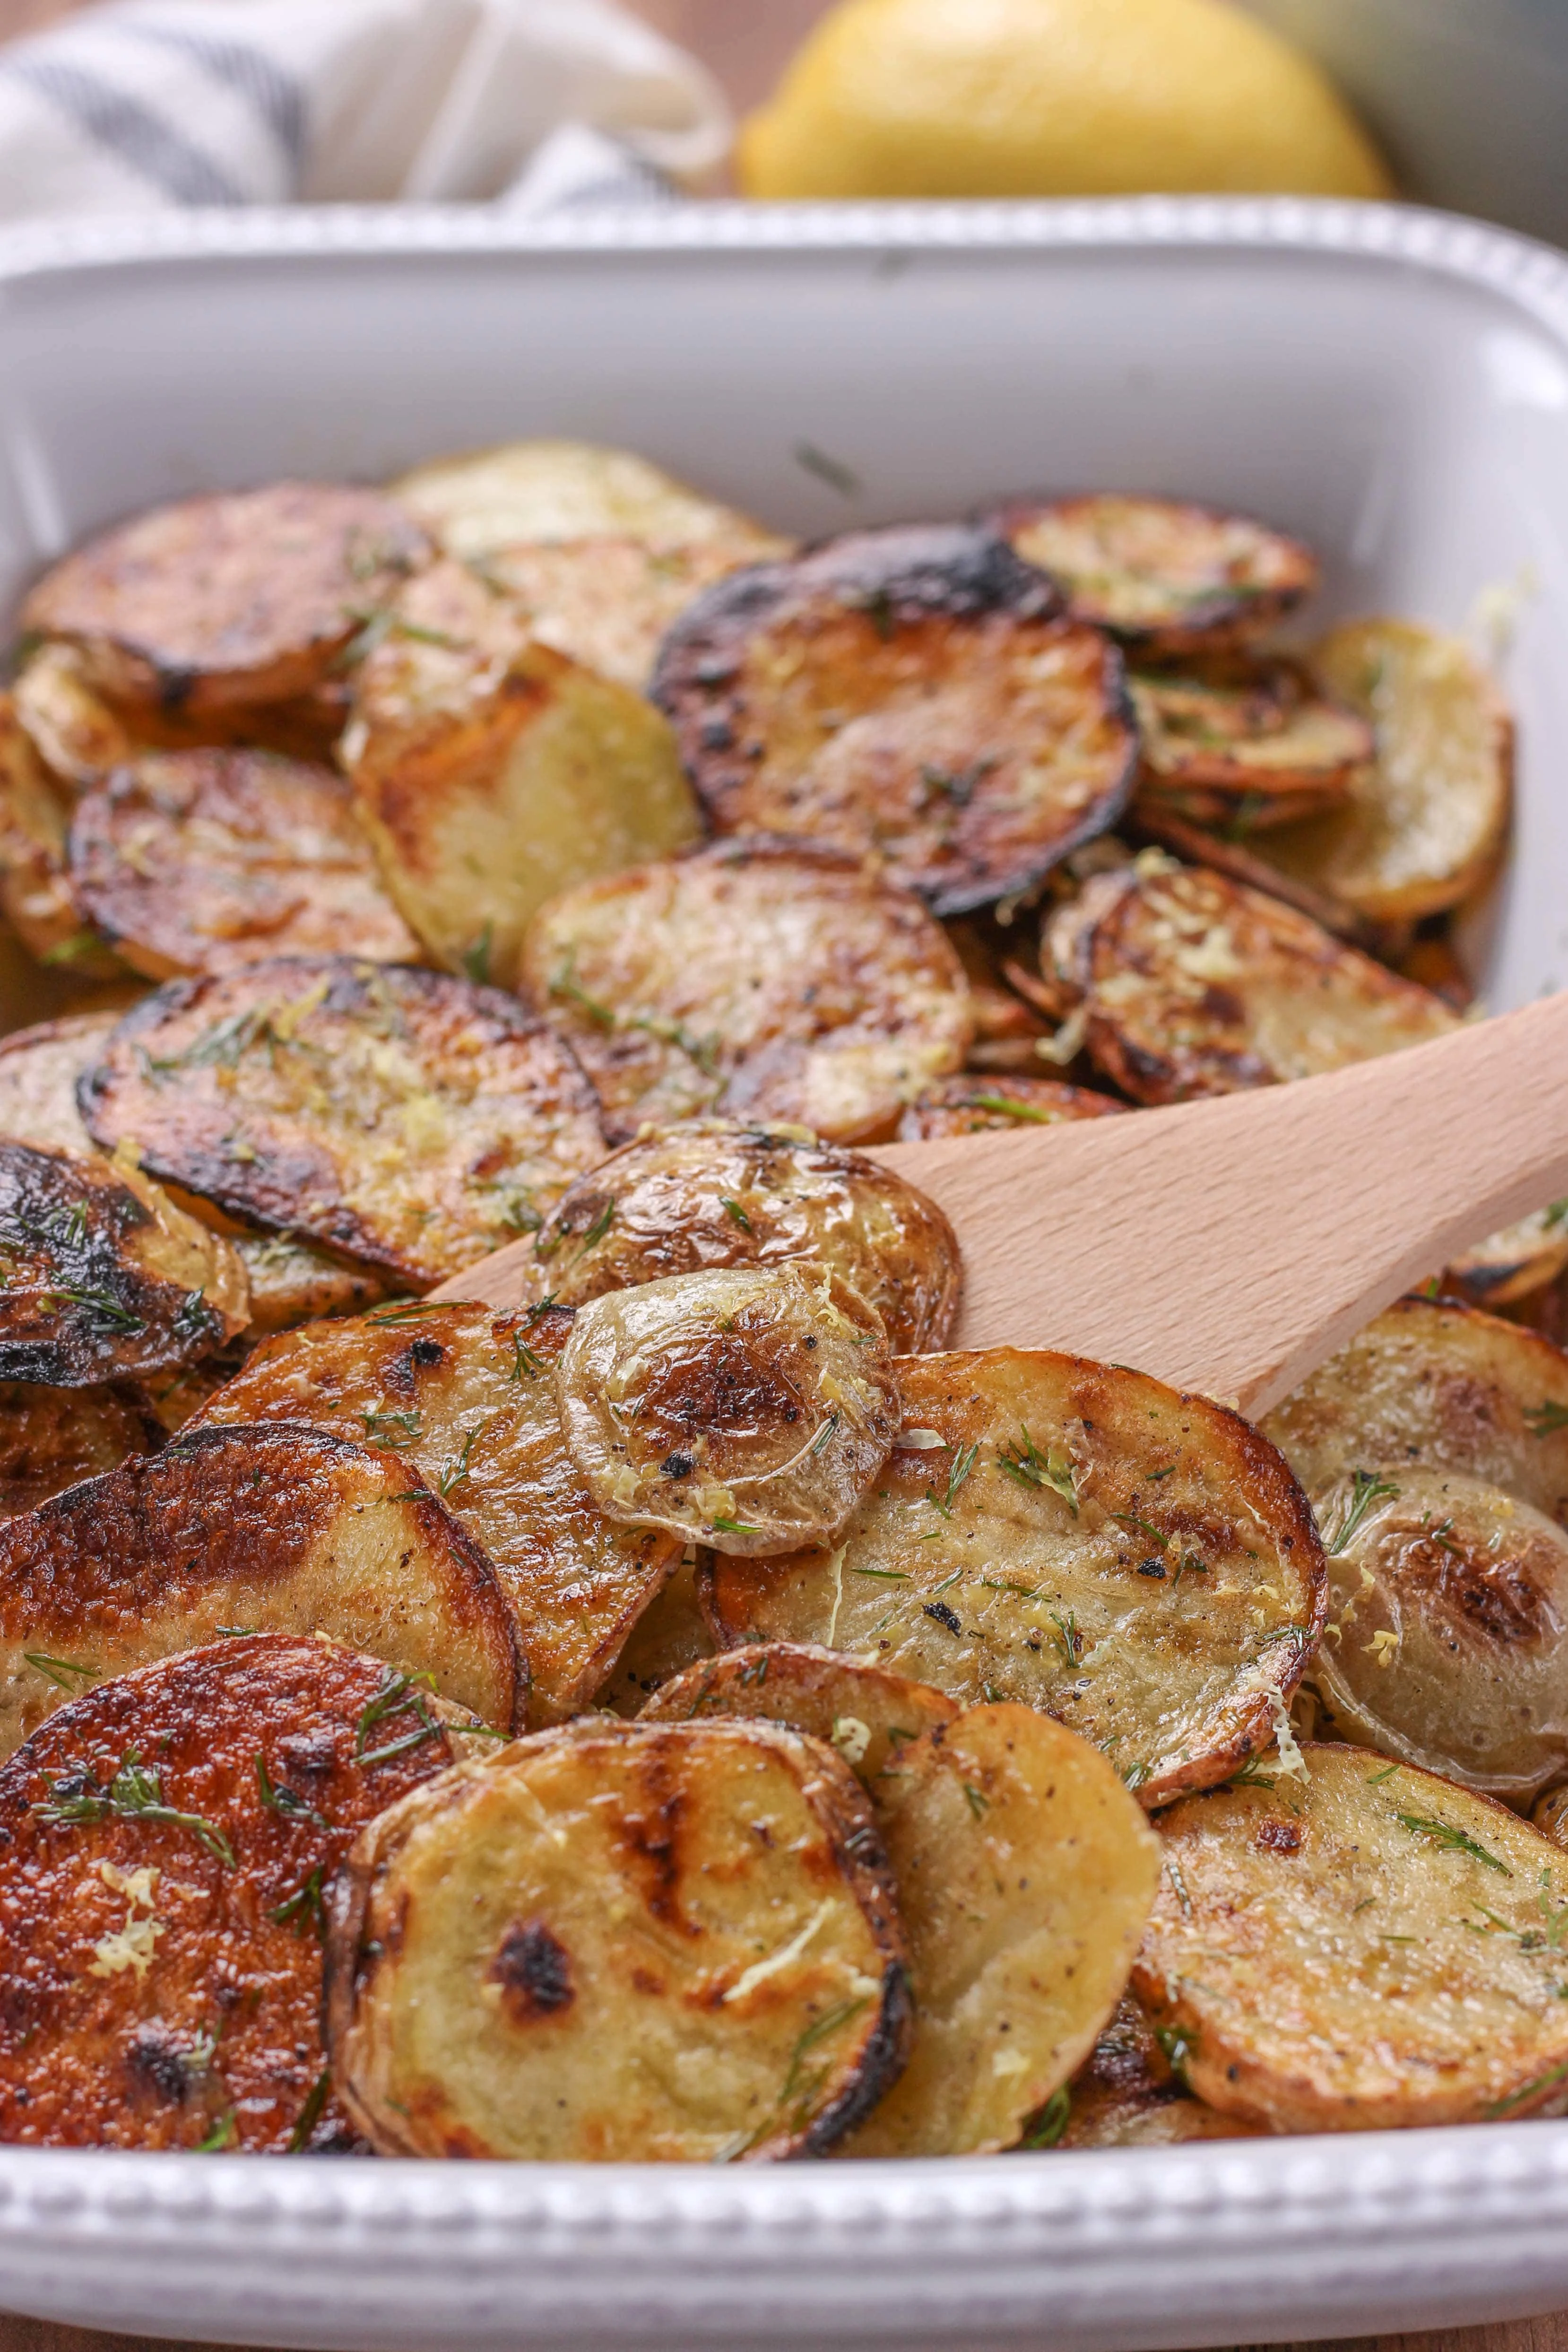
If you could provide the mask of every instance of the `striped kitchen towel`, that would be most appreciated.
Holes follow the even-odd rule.
[[[704,67],[610,0],[111,0],[0,49],[0,220],[54,214],[288,202],[505,200],[527,206],[664,194],[711,173],[727,152],[731,125],[722,95]]]

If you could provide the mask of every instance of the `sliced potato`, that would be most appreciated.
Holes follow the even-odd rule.
[[[1537,1800],[1531,1815],[1531,1822],[1543,1834],[1560,1846],[1568,1845],[1568,1786],[1562,1786],[1548,1791]]]
[[[1442,1277],[1445,1290],[1458,1290],[1478,1307],[1491,1307],[1515,1304],[1551,1286],[1568,1266],[1568,1203],[1558,1202],[1492,1234],[1449,1261]]]
[[[598,1709],[633,1718],[665,1681],[716,1655],[716,1645],[696,1591],[696,1553],[687,1549],[665,1583],[651,1599],[637,1620],[612,1670],[594,1699]]]
[[[821,1740],[834,1749],[862,1782],[879,1815],[894,1810],[904,1785],[904,1755],[925,1734],[954,1724],[960,1710],[943,1693],[878,1666],[814,1645],[777,1643],[742,1648],[694,1665],[664,1682],[641,1710],[640,1720],[678,1722],[718,1717],[777,1722]]]
[[[327,2025],[335,2074],[357,2121],[383,2153],[559,2160],[751,2161],[823,2152],[862,2116],[901,2066],[910,2029],[903,1948],[884,1861],[864,1796],[829,1748],[768,1723],[630,1725],[600,1718],[539,1735],[449,1775],[425,1802],[395,1805],[361,1839],[334,1908],[328,1954]]]
[[[1165,1104],[1319,1074],[1448,1033],[1457,1018],[1441,1001],[1330,935],[1291,908],[1212,872],[1178,866],[1156,852],[1145,854],[1134,866],[1096,877],[1048,926],[1046,955],[1063,982],[1078,987],[1086,1045],[1095,1065],[1138,1101]]]
[[[340,953],[382,962],[417,961],[421,947],[381,886],[347,786],[332,771],[255,751],[213,750],[147,754],[83,797],[71,824],[68,856],[71,892],[88,919],[131,967],[154,979],[226,971],[276,956]]]
[[[1109,1762],[1076,1735],[1023,1706],[975,1707],[902,1752],[884,1836],[906,1931],[917,2022],[908,2066],[843,2151],[857,2157],[930,2156],[996,2151],[1017,2145],[1030,2117],[1085,2058],[1122,1995],[1155,1895],[1160,1844]]]
[[[384,1298],[387,1286],[368,1268],[343,1264],[309,1244],[286,1234],[262,1235],[238,1234],[233,1244],[245,1268],[250,1289],[249,1334],[263,1338],[319,1318],[359,1314]]]
[[[553,1372],[571,1324],[564,1311],[505,1316],[478,1306],[402,1304],[355,1320],[316,1325],[265,1343],[199,1412],[203,1425],[308,1421],[398,1452],[436,1489],[492,1563],[516,1615],[531,1675],[530,1720],[539,1726],[563,1719],[592,1700],[643,1610],[672,1572],[680,1546],[656,1531],[612,1526],[597,1512],[565,1445],[555,1400]]]
[[[766,536],[747,524],[739,533],[680,543],[659,543],[628,534],[517,543],[495,549],[483,557],[484,576],[503,588],[524,610],[531,636],[601,675],[640,691],[650,682],[662,639],[699,593],[740,568],[789,553],[789,542]]]
[[[1131,1995],[1125,1996],[1067,2090],[1042,2109],[1032,2130],[1026,2129],[1023,2145],[1069,2148],[1180,2145],[1192,2141],[1259,2136],[1260,2126],[1223,2115],[1193,2097],[1174,2073],[1147,2017]]]
[[[228,975],[166,983],[122,1021],[80,1091],[85,1121],[102,1150],[134,1144],[148,1169],[251,1223],[321,1244],[418,1286],[433,1286],[545,1214],[570,1179],[604,1155],[592,1094],[570,1050],[504,994],[442,973],[325,957],[262,962]]]
[[[321,1640],[268,1634],[216,1642],[104,1685],[64,1706],[0,1771],[0,1938],[25,1964],[11,1968],[0,2034],[0,2141],[34,2145],[289,2152],[359,2146],[332,2087],[319,2031],[323,1906],[344,1853],[369,1818],[453,1760],[458,1743],[437,1717],[444,1711],[381,1664]]]
[[[209,1353],[246,1326],[249,1300],[244,1268],[230,1244],[188,1217],[134,1167],[0,1141],[0,1380],[40,1381],[68,1388],[146,1373]]]
[[[64,800],[50,782],[19,722],[11,696],[0,694],[0,910],[33,957],[83,980],[122,976],[125,967],[89,925],[73,890],[68,868],[68,814]]]
[[[356,683],[355,720],[344,738],[343,757],[388,887],[414,930],[439,961],[511,985],[524,930],[534,911],[560,890],[685,846],[699,836],[702,825],[666,721],[632,688],[599,675],[551,646],[531,641],[471,578],[456,593],[444,565],[412,584],[395,610],[400,625],[362,664]]]
[[[94,1149],[77,1106],[77,1080],[92,1066],[120,1015],[110,1010],[63,1016],[0,1036],[0,1137],[46,1150],[89,1154]]]
[[[1124,828],[1149,847],[1160,847],[1175,855],[1183,864],[1207,868],[1292,907],[1326,931],[1375,953],[1388,947],[1386,931],[1336,899],[1282,871],[1239,841],[1197,825],[1174,813],[1166,803],[1147,795],[1139,798],[1129,811]],[[1452,999],[1416,970],[1406,971],[1403,962],[1392,958],[1394,968],[1452,1003]]]
[[[715,540],[724,542],[755,541],[759,553],[775,551],[779,542],[749,519],[692,490],[643,457],[621,449],[561,439],[534,439],[456,454],[419,466],[390,485],[390,492],[451,554],[468,560],[484,559],[519,543],[570,541],[623,535],[656,547],[685,548]]]
[[[1148,671],[1129,681],[1143,740],[1138,793],[1169,806],[1196,824],[1217,826],[1239,837],[1337,806],[1346,801],[1357,775],[1374,758],[1373,730],[1365,719],[1319,695],[1298,665],[1280,658],[1250,661],[1233,656],[1186,671]]]
[[[630,1140],[646,1121],[664,1123],[716,1111],[736,1118],[799,1123],[831,1143],[884,1139],[893,1134],[901,1105],[962,1064],[973,1020],[961,965],[941,929],[918,902],[855,862],[809,844],[761,839],[722,843],[565,893],[541,909],[529,927],[520,967],[523,993],[549,1014],[592,1078],[612,1140]]]
[[[291,701],[191,713],[142,707],[131,710],[110,702],[89,677],[87,659],[77,646],[52,638],[37,646],[22,662],[13,685],[16,715],[51,776],[78,790],[102,784],[114,770],[153,750],[177,751],[222,744],[251,746],[302,761],[326,761],[348,716],[346,688],[334,677]]]
[[[130,1457],[157,1452],[166,1434],[145,1392],[132,1383],[65,1389],[33,1382],[0,1382],[0,1518],[31,1511],[64,1488],[116,1468]]]
[[[1319,1744],[1303,1748],[1299,1778],[1270,1757],[1229,1788],[1182,1802],[1161,1821],[1166,1864],[1152,1919],[1134,1972],[1136,1990],[1195,2092],[1214,2107],[1281,2131],[1346,2130],[1523,2117],[1550,2102],[1568,2074],[1568,1959],[1561,1940],[1568,1919],[1568,1871],[1557,1848],[1501,1805],[1405,1764],[1385,1764],[1363,1748]]]
[[[1406,1297],[1385,1311],[1263,1420],[1262,1430],[1285,1455],[1309,1494],[1319,1499],[1359,1471],[1397,1479],[1410,1465],[1469,1473],[1568,1528],[1568,1357],[1548,1339],[1518,1325],[1453,1303]]]
[[[7,1754],[68,1698],[91,1685],[216,1638],[225,1628],[332,1636],[506,1728],[525,1719],[528,1674],[510,1609],[486,1556],[423,1481],[391,1452],[307,1426],[185,1429],[153,1458],[135,1458],[0,1526],[0,1752]]]
[[[1126,1105],[1089,1089],[1048,1079],[1008,1076],[996,1077],[970,1073],[939,1081],[904,1111],[899,1129],[900,1141],[921,1141],[954,1135],[1075,1121],[1121,1112]]]
[[[1248,517],[1152,497],[1104,493],[1046,502],[1016,499],[993,519],[1019,553],[1060,582],[1075,616],[1108,629],[1144,654],[1169,658],[1251,641],[1268,632],[1317,587],[1317,562],[1303,544]]]
[[[954,913],[1031,888],[1064,854],[1113,822],[1133,786],[1137,740],[1119,656],[1099,632],[1061,620],[1056,592],[992,534],[961,527],[918,526],[850,534],[789,562],[751,568],[710,589],[675,623],[662,649],[652,692],[674,721],[683,760],[716,831],[806,835],[856,856],[874,856],[896,883],[917,891],[940,913]]]
[[[344,485],[283,481],[256,490],[193,498],[148,510],[99,536],[56,564],[35,585],[21,608],[23,629],[67,640],[80,649],[89,681],[120,703],[192,713],[298,698],[329,678],[334,661],[406,576],[430,558],[430,541],[405,512],[375,491]]]
[[[1324,691],[1372,721],[1376,760],[1358,776],[1346,808],[1260,839],[1258,855],[1375,920],[1409,919],[1456,906],[1482,885],[1502,851],[1511,801],[1512,726],[1496,686],[1459,641],[1406,621],[1382,619],[1345,624],[1317,646],[1312,666]]]
[[[717,1558],[702,1571],[705,1605],[722,1644],[784,1641],[838,1647],[936,1686],[960,1703],[1014,1699],[1051,1715],[1103,1748],[1148,1808],[1222,1780],[1267,1738],[1318,1637],[1327,1596],[1323,1560],[1307,1502],[1277,1454],[1234,1413],[1133,1372],[1058,1354],[1004,1349],[903,1360],[897,1368],[905,1419],[896,1452],[840,1543],[759,1562]]]
[[[796,1264],[679,1275],[598,1297],[579,1309],[557,1372],[557,1399],[568,1446],[598,1507],[617,1523],[664,1528],[737,1555],[777,1552],[839,1535],[887,1457],[899,1424],[899,1401],[885,1330],[876,1311],[828,1267]]]
[[[1467,1473],[1411,1464],[1346,1478],[1316,1498],[1330,1552],[1330,1614],[1313,1678],[1324,1712],[1319,1736],[1358,1741],[1523,1806],[1568,1769],[1568,1534],[1543,1513]]]
[[[825,1263],[882,1315],[894,1353],[922,1353],[945,1344],[956,1315],[961,1281],[958,1244],[946,1216],[923,1192],[873,1159],[785,1131],[718,1121],[692,1121],[643,1134],[569,1187],[537,1237],[538,1280],[558,1304],[569,1307],[664,1276],[727,1265],[770,1265],[797,1261]]]

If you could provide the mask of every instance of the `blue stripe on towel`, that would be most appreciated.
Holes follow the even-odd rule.
[[[113,20],[117,34],[163,46],[183,55],[209,77],[246,99],[269,126],[297,172],[303,161],[307,132],[305,96],[298,82],[261,50],[241,41],[120,16]]]
[[[78,67],[38,58],[0,58],[0,71],[27,85],[67,117],[100,147],[176,201],[187,205],[235,205],[246,201],[244,192],[175,129],[142,103],[100,76]]]

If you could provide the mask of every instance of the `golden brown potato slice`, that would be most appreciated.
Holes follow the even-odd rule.
[[[383,2153],[567,2160],[752,2161],[825,2151],[863,2115],[902,2064],[910,2025],[903,1947],[882,1848],[863,1794],[830,1749],[771,1724],[726,1722],[641,1726],[599,1718],[539,1735],[449,1775],[425,1803],[398,1803],[361,1840],[333,1906],[325,2014],[335,2074],[359,2126]]]
[[[527,541],[497,548],[481,558],[484,577],[504,589],[526,614],[530,635],[603,677],[640,691],[649,684],[662,639],[699,593],[742,567],[789,553],[789,544],[747,528],[737,536],[717,536],[685,543],[659,543],[631,535],[579,537],[560,541]]]
[[[1568,1202],[1558,1202],[1492,1234],[1450,1260],[1442,1278],[1445,1290],[1458,1290],[1478,1307],[1490,1307],[1512,1305],[1550,1286],[1568,1266]]]
[[[90,928],[74,894],[68,868],[68,813],[65,801],[50,782],[17,718],[11,696],[0,694],[0,911],[34,958],[83,980],[122,976],[126,968]]]
[[[923,1353],[945,1344],[956,1318],[962,1277],[957,1241],[944,1213],[922,1192],[873,1159],[785,1131],[718,1121],[695,1121],[646,1133],[576,1181],[560,1199],[537,1237],[538,1283],[559,1305],[570,1306],[668,1276],[727,1265],[767,1266],[799,1261],[824,1263],[882,1315],[894,1353]]]
[[[1262,1430],[1285,1455],[1310,1496],[1320,1499],[1358,1472],[1397,1479],[1409,1465],[1468,1473],[1568,1528],[1568,1358],[1548,1339],[1518,1325],[1457,1304],[1406,1297],[1385,1311],[1263,1420]]]
[[[418,961],[421,946],[383,890],[346,784],[331,771],[254,751],[213,750],[147,754],[83,797],[71,824],[68,856],[71,890],[87,919],[132,968],[154,979],[226,971],[277,956],[338,953],[384,962]]]
[[[531,1675],[531,1722],[541,1726],[563,1719],[592,1700],[642,1611],[670,1575],[680,1546],[654,1530],[612,1526],[598,1513],[564,1444],[552,1378],[572,1319],[561,1310],[502,1316],[479,1306],[404,1304],[355,1320],[316,1325],[265,1343],[199,1412],[202,1425],[308,1421],[398,1452],[430,1483],[490,1559],[517,1617]]]
[[[702,1573],[705,1603],[720,1643],[806,1642],[845,1650],[941,1689],[962,1704],[1014,1699],[1051,1714],[1102,1748],[1147,1807],[1221,1780],[1269,1737],[1321,1631],[1327,1591],[1322,1557],[1307,1502],[1277,1454],[1234,1413],[1134,1373],[1063,1355],[1002,1349],[903,1360],[897,1368],[905,1421],[892,1459],[840,1544],[759,1562],[717,1558]]]
[[[130,1382],[69,1390],[30,1382],[0,1382],[0,1518],[31,1511],[64,1488],[114,1469],[130,1457],[157,1452],[166,1434],[144,1391]]]
[[[440,962],[510,986],[526,924],[539,906],[563,889],[687,845],[702,828],[666,720],[633,688],[597,674],[554,647],[528,640],[526,614],[449,563],[414,581],[393,610],[394,626],[358,669],[354,715],[341,753],[389,888],[414,930]]]
[[[1315,1745],[1301,1750],[1299,1775],[1265,1757],[1227,1790],[1182,1802],[1160,1822],[1166,1861],[1153,1917],[1134,1969],[1135,1990],[1195,2093],[1215,2107],[1281,2131],[1344,2130],[1521,2117],[1539,2110],[1568,2078],[1567,1872],[1554,1845],[1501,1805],[1432,1775],[1348,1746]]]
[[[519,543],[569,541],[623,535],[656,547],[685,548],[716,540],[725,543],[755,542],[758,555],[775,552],[782,542],[741,514],[699,494],[639,456],[616,448],[559,439],[535,439],[457,454],[428,462],[394,480],[389,491],[454,556],[478,561]]]
[[[1066,2086],[1048,2101],[1023,2133],[1024,2147],[1084,2147],[1179,2145],[1193,2141],[1260,2136],[1260,2127],[1224,2115],[1196,2099],[1176,2075],[1146,2015],[1134,1997],[1124,1997],[1091,2054]]]
[[[1170,807],[1197,824],[1216,826],[1239,837],[1340,805],[1375,754],[1372,730],[1365,719],[1317,694],[1298,664],[1283,660],[1247,661],[1232,657],[1199,669],[1142,673],[1129,682],[1143,739],[1138,795]]]
[[[797,1264],[720,1269],[668,1277],[598,1297],[579,1309],[557,1372],[557,1398],[567,1444],[600,1510],[619,1523],[665,1529],[737,1555],[775,1553],[839,1535],[885,1460],[899,1425],[899,1398],[885,1330],[876,1311],[827,1266]]]
[[[1208,869],[1291,907],[1331,934],[1375,953],[1388,946],[1386,931],[1336,899],[1282,871],[1241,842],[1192,824],[1162,803],[1145,795],[1137,799],[1125,818],[1123,829],[1146,847],[1166,849],[1186,865]],[[1403,962],[1395,961],[1395,968],[1452,1002],[1417,970],[1406,971]]]
[[[1160,1844],[1109,1762],[1072,1732],[1020,1705],[975,1707],[901,1753],[884,1836],[908,1942],[916,2028],[908,2066],[843,2151],[855,2157],[931,2156],[997,2151],[1018,2144],[1029,2119],[1085,2058],[1122,1995],[1156,1892]]]
[[[761,839],[721,843],[566,893],[542,908],[530,925],[520,966],[522,992],[549,1015],[592,1078],[612,1140],[630,1140],[646,1121],[664,1123],[716,1111],[737,1118],[799,1123],[831,1143],[889,1139],[903,1104],[962,1064],[973,1021],[961,964],[941,929],[913,896],[894,888],[855,862],[809,844]]]
[[[1076,616],[1108,629],[1144,655],[1169,658],[1252,641],[1269,631],[1317,587],[1317,562],[1303,544],[1248,517],[1157,498],[1103,493],[1047,502],[1017,499],[1000,509],[994,521],[1021,555],[1059,581]]]
[[[80,1091],[84,1118],[101,1149],[133,1143],[147,1167],[246,1222],[321,1244],[419,1287],[436,1285],[543,1217],[570,1180],[604,1155],[592,1092],[566,1046],[504,994],[444,974],[328,957],[277,960],[227,975],[166,983],[122,1021]]]
[[[249,1312],[246,1276],[232,1244],[191,1219],[132,1166],[39,1150],[0,1139],[0,1380],[38,1381],[73,1389],[150,1372],[210,1353],[244,1328]]]
[[[110,1011],[61,1016],[0,1037],[0,1137],[47,1150],[90,1154],[95,1148],[82,1121],[77,1101],[77,1080],[93,1065],[120,1015]]]
[[[856,856],[875,856],[895,883],[918,891],[940,913],[954,913],[1029,889],[1067,852],[1113,822],[1133,786],[1137,739],[1119,656],[1100,633],[1062,620],[1055,590],[992,534],[962,527],[924,526],[849,534],[789,562],[753,567],[707,590],[665,637],[651,690],[674,721],[684,762],[716,832],[810,836]]]
[[[777,1722],[821,1740],[834,1749],[861,1780],[879,1814],[894,1809],[904,1788],[903,1752],[934,1729],[953,1725],[960,1711],[942,1692],[881,1667],[815,1645],[777,1643],[744,1647],[695,1664],[664,1682],[641,1710],[640,1720],[674,1722],[721,1717]]]
[[[1315,1498],[1330,1559],[1330,1615],[1312,1675],[1322,1709],[1318,1736],[1361,1742],[1522,1806],[1568,1769],[1568,1533],[1541,1511],[1468,1473],[1410,1464],[1348,1476]]]
[[[528,1665],[497,1573],[477,1544],[420,1477],[386,1448],[353,1442],[319,1428],[253,1426],[184,1430],[162,1451],[72,1487],[0,1528],[0,1753],[7,1754],[68,1698],[93,1684],[212,1640],[228,1629],[331,1636],[374,1656],[504,1729],[525,1720]]]
[[[386,1297],[386,1285],[369,1269],[339,1263],[326,1253],[291,1236],[238,1234],[233,1244],[246,1271],[250,1292],[249,1334],[266,1337],[316,1319],[360,1314]]]
[[[1358,775],[1346,808],[1260,839],[1258,855],[1374,920],[1406,920],[1455,907],[1483,884],[1500,854],[1508,828],[1511,798],[1512,725],[1495,686],[1461,643],[1410,622],[1381,619],[1343,625],[1316,647],[1312,666],[1324,691],[1371,720],[1376,759]]]
[[[688,1549],[638,1618],[612,1672],[594,1699],[598,1708],[626,1717],[635,1717],[667,1680],[716,1655],[716,1646],[696,1591],[696,1553]]]
[[[68,640],[81,650],[89,680],[119,702],[192,714],[298,698],[329,678],[334,663],[407,575],[430,559],[431,542],[402,509],[375,491],[331,483],[283,481],[256,490],[193,498],[152,509],[103,533],[57,563],[37,583],[21,609],[23,629]]]
[[[451,1762],[460,1745],[439,1718],[446,1710],[382,1664],[321,1640],[264,1635],[222,1641],[107,1684],[64,1706],[0,1771],[0,1937],[26,1964],[11,1969],[0,2035],[0,2141],[37,2145],[293,2152],[359,2146],[332,2087],[319,2026],[325,1903],[344,1853],[369,1818]]]
[[[1441,1001],[1333,937],[1291,908],[1209,871],[1178,866],[1157,852],[1145,852],[1134,866],[1095,877],[1047,927],[1046,960],[1065,984],[1077,986],[1085,1045],[1096,1066],[1141,1103],[1169,1103],[1314,1075],[1444,1034],[1456,1027],[1456,1017]]]
[[[78,790],[100,784],[116,769],[153,750],[175,751],[229,744],[250,746],[303,761],[326,761],[348,716],[347,689],[336,677],[287,702],[196,712],[115,706],[90,679],[86,657],[78,647],[63,640],[47,640],[24,658],[12,687],[17,717],[47,770],[57,779]]]
[[[994,1077],[971,1072],[938,1082],[904,1110],[898,1129],[901,1141],[919,1141],[956,1135],[1075,1121],[1121,1112],[1126,1106],[1105,1095],[1058,1081],[1009,1075]]]

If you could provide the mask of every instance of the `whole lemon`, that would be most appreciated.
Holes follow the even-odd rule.
[[[1195,191],[1281,192],[1370,197],[1390,193],[1386,169],[1364,131],[1315,65],[1262,25],[1223,0],[842,0],[808,37],[770,100],[742,129],[737,163],[744,193],[760,198],[1018,196]]]

